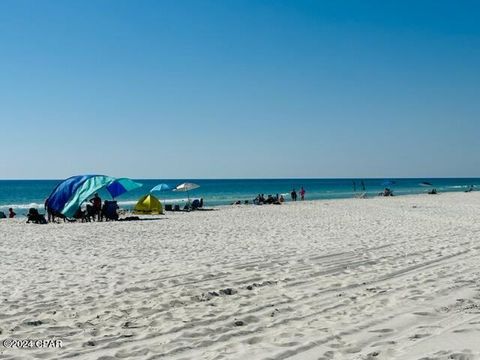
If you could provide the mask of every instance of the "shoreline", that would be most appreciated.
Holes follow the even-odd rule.
[[[458,190],[451,191],[443,191],[433,195],[426,193],[413,193],[403,194],[386,197],[378,195],[368,195],[365,197],[339,197],[325,198],[307,199],[302,202],[316,202],[340,200],[370,200],[378,198],[386,198],[391,199],[396,198],[411,197],[434,196],[462,193],[466,194],[479,193],[480,191],[476,190],[469,192]],[[205,207],[208,208],[221,209],[234,206],[249,206],[253,205],[258,206],[269,206],[269,204],[255,205],[250,199],[248,204],[222,204],[209,206],[207,202]],[[11,205],[0,206],[1,211],[3,211],[9,207],[13,207],[19,211],[28,211],[29,207],[25,207],[17,208]],[[179,201],[175,202],[166,201],[168,202],[162,202],[162,205],[167,204],[181,204],[185,203],[184,198]],[[130,215],[132,215],[131,208],[127,208],[119,207]],[[36,205],[42,205],[35,207],[43,213],[43,205],[37,203]],[[288,198],[283,205],[294,203],[296,203]],[[26,214],[17,214],[16,218],[26,218]],[[118,202],[121,206],[125,201],[119,200]],[[131,205],[135,203],[135,201],[127,201]],[[299,204],[302,200],[295,201]],[[246,200],[245,198],[240,201]],[[192,197],[193,199],[197,197]]]

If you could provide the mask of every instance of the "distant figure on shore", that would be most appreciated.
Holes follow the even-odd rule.
[[[296,201],[297,199],[297,194],[295,189],[293,189],[291,193],[291,197],[292,201]]]
[[[9,216],[7,217],[12,218],[13,218],[17,215],[16,214],[11,207],[10,209],[9,207]]]
[[[283,203],[285,200],[283,196],[284,195],[280,195],[279,200],[280,203]]]
[[[472,185],[469,186],[471,187],[464,191],[466,192],[466,193],[474,191],[474,186]]]
[[[302,202],[303,201],[305,196],[306,191],[304,189],[302,185],[300,192],[299,191],[301,198]]]
[[[99,193],[95,193],[93,198],[89,200],[92,205],[93,209],[93,215],[97,215],[97,218],[99,222],[101,219],[102,201],[98,194]]]
[[[428,194],[438,194],[436,189],[434,188],[429,191],[428,190]]]

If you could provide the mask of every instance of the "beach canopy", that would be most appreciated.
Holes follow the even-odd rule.
[[[148,194],[143,196],[138,200],[138,201],[134,208],[134,214],[162,214],[163,212],[163,208],[161,203],[154,195]]]
[[[45,205],[50,210],[62,214],[67,217],[73,217],[77,210],[80,208],[81,204],[99,190],[103,188],[107,189],[113,198],[126,192],[142,186],[143,185],[126,178],[118,178],[102,175],[81,175],[71,177],[58,184],[46,201]]]
[[[161,192],[171,190],[171,188],[168,184],[162,183],[157,185],[150,190],[150,192]]]

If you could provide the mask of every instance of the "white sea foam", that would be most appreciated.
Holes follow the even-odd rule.
[[[44,204],[36,203],[29,203],[27,204],[14,204],[0,205],[1,210],[2,209],[6,208],[6,209],[10,208],[19,209],[40,208],[40,207],[43,208],[44,206]]]
[[[32,203],[7,204],[0,204],[0,209],[7,209],[11,208],[16,209],[22,209],[39,208],[43,209],[45,204],[41,203],[32,202]],[[169,199],[163,200],[165,199],[160,198],[161,203],[178,203],[187,202],[189,198],[177,198]],[[126,200],[124,201],[118,201],[118,206],[130,207],[134,206],[137,202],[137,200]],[[190,198],[191,202],[195,197]]]

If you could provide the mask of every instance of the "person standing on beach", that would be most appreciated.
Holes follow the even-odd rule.
[[[95,193],[94,198],[90,199],[90,203],[92,204],[94,210],[94,214],[97,215],[97,218],[99,222],[101,219],[101,215],[102,201],[98,194],[99,193]]]
[[[301,199],[303,202],[304,198],[306,192],[303,187],[302,185],[300,192]]]
[[[297,194],[295,189],[293,189],[291,193],[291,197],[292,201],[296,201],[297,199]]]
[[[11,207],[10,209],[9,207],[9,218],[13,218],[17,215],[16,214]]]

